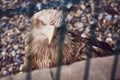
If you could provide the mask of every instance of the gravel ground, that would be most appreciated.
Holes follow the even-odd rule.
[[[16,15],[10,18],[11,17],[5,17],[5,16],[0,19],[0,25],[1,23],[0,28],[1,28],[0,31],[0,38],[1,36],[0,41],[0,64],[1,62],[0,67],[0,69],[1,73],[5,76],[10,74],[12,74],[10,73],[15,74],[22,70],[22,67],[24,55],[24,43],[26,42],[24,42],[27,29],[27,27],[28,29],[30,25],[29,24],[29,19],[24,15]]]
[[[28,18],[26,14],[18,14],[20,15],[15,15],[11,17],[6,16],[2,16],[0,19],[0,77],[5,76],[7,76],[13,74],[17,74],[22,72],[23,62],[24,56],[25,38],[28,31],[31,26],[30,22],[30,18]],[[99,12],[98,23],[95,34],[96,34],[96,38],[101,41],[104,41],[110,44],[114,50],[116,47],[116,42],[119,38],[120,30],[120,1],[110,0],[101,0],[100,8]],[[90,29],[93,19],[92,14],[91,3],[93,2],[84,3],[82,2],[78,5],[77,5],[70,7],[70,11],[68,15],[67,16],[68,29],[71,31],[75,32],[77,30],[81,32],[81,36],[85,37],[89,37]],[[17,8],[17,7],[21,6],[25,7],[26,6],[29,4],[29,1],[25,0],[24,1],[20,0],[1,0],[0,3],[0,9],[4,10]],[[46,0],[41,1],[44,3],[45,3],[48,1]],[[37,5],[38,1],[36,0],[35,0]],[[52,0],[47,0],[49,1],[54,1]],[[56,1],[58,0],[53,0]]]

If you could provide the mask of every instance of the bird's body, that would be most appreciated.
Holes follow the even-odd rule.
[[[54,41],[49,45],[47,40],[41,41],[42,40],[37,40],[33,38],[32,43],[31,42],[32,47],[30,51],[32,52],[30,52],[32,55],[31,54],[32,58],[32,63],[31,61],[32,65],[32,69],[41,68],[48,68],[53,67],[57,65],[58,57],[58,41],[55,39],[51,40]],[[62,59],[62,63],[64,64],[71,59],[71,55],[72,51],[69,50],[72,49],[71,43],[70,42],[66,42],[65,44],[64,42],[63,55],[64,55]],[[26,53],[28,54],[27,57],[29,54],[28,55],[29,49],[29,45],[27,45],[27,46],[26,50],[27,49]]]
[[[31,56],[31,68],[33,69],[37,69],[46,68],[55,67],[57,65],[58,61],[58,45],[59,47],[58,41],[60,33],[53,30],[57,30],[57,28],[60,28],[60,24],[62,19],[62,13],[63,12],[52,9],[46,9],[48,10],[43,10],[37,13],[33,16],[33,24],[32,35],[28,36],[28,38],[25,51],[26,55],[25,59],[24,64],[27,64],[28,62],[27,58],[30,54]],[[62,49],[63,55],[62,60],[62,64],[69,64],[77,60],[87,59],[86,58],[87,47],[89,39],[83,38],[78,34],[72,34],[68,32],[66,32],[66,33],[63,46],[63,51]],[[104,47],[107,48],[106,46],[110,47],[111,50],[112,48],[107,44],[105,42],[105,44],[101,42],[101,44],[98,43],[100,43],[97,39],[95,43],[94,41],[93,52],[92,57],[107,55],[110,53],[111,54],[113,54],[113,52],[112,50],[108,53],[109,50],[107,49],[105,50],[100,46],[104,44]],[[98,47],[102,50],[98,51],[97,51],[96,47]],[[95,53],[99,53],[99,55],[97,54]],[[103,54],[100,53],[104,52],[103,53]],[[100,52],[101,51],[103,52]]]

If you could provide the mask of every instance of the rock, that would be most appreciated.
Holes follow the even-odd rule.
[[[16,55],[15,51],[13,50],[11,53],[11,54],[14,58]]]
[[[6,51],[2,51],[2,56],[5,56],[6,55]]]
[[[69,3],[65,6],[69,9],[71,8],[73,4],[71,3]]]
[[[0,27],[4,27],[6,24],[6,22],[2,22],[0,26]]]
[[[0,37],[3,37],[4,35],[4,33],[0,33]]]
[[[106,35],[110,38],[113,36],[111,35],[113,34],[109,33]]]
[[[73,14],[75,13],[72,12],[68,14],[67,17],[67,21],[71,22],[70,21],[73,19]]]
[[[12,65],[17,66],[19,64],[16,62]]]
[[[101,34],[96,38],[100,41],[102,41],[102,35]]]
[[[3,77],[3,75],[1,71],[0,73],[0,77]]]
[[[3,70],[3,73],[1,73],[5,76],[9,75],[9,72],[7,70]]]
[[[2,61],[3,56],[0,54],[0,61]]]
[[[76,17],[80,17],[82,13],[82,11],[81,10],[77,10],[77,12],[73,15]]]
[[[113,41],[112,38],[108,38],[107,37],[106,42],[108,42],[108,43]]]
[[[19,70],[22,71],[24,66],[23,63],[21,66],[20,64]]]
[[[107,21],[111,21],[112,19],[112,15],[106,15],[105,18]]]
[[[13,72],[13,67],[12,66],[8,68],[9,73],[10,72]]]
[[[36,6],[38,10],[41,10],[42,6],[42,4],[38,2]]]
[[[119,39],[119,35],[117,34],[113,34],[113,36],[112,36],[114,40],[118,40]]]
[[[13,45],[13,48],[16,50],[18,50],[18,45]]]
[[[3,46],[0,42],[0,50]]]
[[[7,43],[5,39],[1,39],[1,44],[5,46],[7,45]]]
[[[115,45],[115,40],[114,42],[112,38],[106,38],[105,42],[106,42],[111,46]]]
[[[100,22],[103,18],[103,14],[101,12],[98,17],[98,19]]]
[[[84,4],[82,4],[80,5],[81,9],[85,10],[84,9],[86,8]]]
[[[84,33],[88,34],[89,35],[90,30],[87,26],[87,29],[86,27]]]
[[[9,18],[5,16],[4,16],[0,19],[3,20],[8,20]]]
[[[17,54],[21,54],[21,52],[19,48],[16,52]]]
[[[22,39],[25,39],[26,35],[25,34],[21,34]]]
[[[80,29],[84,27],[84,24],[81,22],[76,22],[74,25],[76,29],[80,30]]]
[[[82,33],[81,36],[81,37],[86,38],[88,38],[88,35],[86,33]]]
[[[17,54],[14,60],[15,61],[18,63],[21,63],[21,59],[22,59],[20,54]]]
[[[12,47],[11,46],[9,43],[7,47],[8,49]]]
[[[87,22],[86,17],[84,15],[82,18],[81,16],[81,21],[85,23]]]
[[[16,33],[19,34],[20,32],[18,28],[15,28]]]
[[[25,25],[22,23],[20,23],[18,27],[20,31],[26,30],[25,29]]]

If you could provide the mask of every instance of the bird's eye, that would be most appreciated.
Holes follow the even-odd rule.
[[[56,30],[56,32],[60,32],[61,28],[59,26]]]
[[[40,25],[44,25],[46,24],[42,21],[40,21]]]

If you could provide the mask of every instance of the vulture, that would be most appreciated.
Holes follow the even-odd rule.
[[[24,68],[26,67],[29,61],[28,58],[28,56],[31,56],[30,61],[31,68],[32,70],[45,68],[49,68],[57,66],[58,62],[58,49],[59,45],[58,43],[60,35],[61,34],[59,30],[61,29],[61,22],[63,17],[62,12],[62,11],[54,9],[44,9],[46,10],[42,10],[34,14],[32,18],[32,26],[33,26],[29,35],[27,35],[27,37],[25,46],[25,55],[24,64]],[[87,54],[88,50],[87,49],[89,38],[85,38],[81,37],[80,33],[75,33],[71,31],[66,31],[64,40],[63,44],[63,48],[62,51],[63,55],[61,59],[62,59],[62,65],[67,65],[72,63],[76,61],[83,60],[84,60],[87,58]],[[90,57],[99,57],[106,56],[114,54],[114,52],[109,44],[105,43],[106,42],[98,41],[96,38],[93,44],[91,50],[92,48],[92,56]]]

